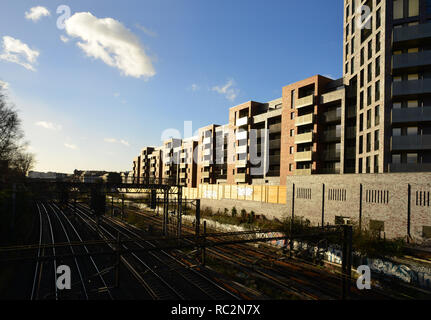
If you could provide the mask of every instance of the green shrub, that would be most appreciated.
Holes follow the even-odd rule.
[[[236,217],[237,215],[237,211],[236,207],[233,207],[231,211],[232,217]]]

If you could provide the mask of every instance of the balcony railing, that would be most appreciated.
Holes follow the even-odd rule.
[[[297,109],[309,106],[314,104],[314,100],[315,96],[314,95],[310,95],[297,100],[296,103],[296,107]]]
[[[312,151],[306,151],[304,152],[300,152],[296,153],[294,159],[295,157],[295,162],[305,162],[312,161],[312,157],[313,153]]]
[[[236,127],[237,125],[238,127],[248,125],[248,117],[242,117],[244,118],[237,119],[236,123]]]
[[[247,153],[247,150],[248,146],[246,145],[242,146],[240,146],[236,147],[236,153],[238,154],[242,154]]]
[[[417,69],[415,68],[426,66],[431,64],[431,51],[422,51],[424,52],[411,53],[407,53],[393,56],[393,69],[396,70],[401,69],[399,70],[406,69]]]
[[[417,45],[417,44],[431,39],[431,26],[430,22],[425,24],[421,24],[413,26],[408,26],[400,28],[394,29],[393,42],[395,46],[400,45],[411,43]]]
[[[248,139],[248,132],[246,131],[240,131],[242,132],[237,132],[236,135],[236,140],[239,141]]]
[[[392,114],[392,123],[408,123],[427,122],[431,122],[431,107],[425,107],[423,108],[411,108],[393,109]]]
[[[405,96],[423,94],[430,94],[431,92],[431,79],[424,79],[422,80],[411,80],[398,82],[394,82],[393,85],[392,95],[395,97],[400,96]]]
[[[271,150],[276,149],[280,149],[281,147],[281,139],[277,139],[269,141],[269,149]],[[259,148],[258,150],[260,150]]]
[[[394,173],[399,172],[431,172],[431,163],[423,163],[413,164],[403,163],[399,163],[395,164],[393,163],[389,165],[389,171]]]
[[[236,183],[245,183],[246,181],[246,174],[244,173],[240,174],[236,174],[235,176],[235,179]]]
[[[309,133],[300,134],[295,136],[295,144],[300,144],[309,143],[313,142],[313,132],[309,132]]]
[[[391,150],[396,151],[422,150],[431,150],[431,135],[414,135],[410,136],[396,136],[392,137],[391,145],[392,144]]]
[[[248,161],[246,160],[237,160],[236,163],[236,168],[243,168],[247,167],[247,165]]]
[[[202,172],[202,178],[209,178],[210,176],[210,172]]]
[[[302,116],[296,118],[295,120],[295,124],[297,127],[300,126],[312,124],[314,121],[314,114],[310,114]]]
[[[300,176],[311,175],[312,173],[312,169],[296,169],[294,172],[295,175]]]
[[[341,132],[336,130],[331,130],[329,131],[325,131],[323,134],[323,138],[324,142],[330,142],[337,141],[341,139]]]

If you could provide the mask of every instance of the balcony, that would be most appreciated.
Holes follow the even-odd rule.
[[[187,175],[187,173],[180,173],[180,179],[186,179]]]
[[[235,177],[235,182],[238,183],[245,183],[246,181],[246,174],[244,173],[240,174],[236,174]]]
[[[242,154],[247,153],[248,146],[246,145],[242,146],[237,146],[236,149],[236,153],[238,154]]]
[[[323,155],[323,160],[326,161],[340,161],[340,151],[333,151],[331,152],[325,152]]]
[[[431,79],[426,79],[422,80],[415,80],[396,82],[393,83],[392,95],[393,97],[404,96],[423,94],[431,94]]]
[[[281,147],[281,141],[280,139],[277,139],[269,141],[269,148],[270,150],[275,149],[280,149]],[[258,150],[260,150],[259,148]]]
[[[324,131],[323,136],[323,141],[326,142],[332,142],[339,141],[341,138],[341,132],[336,130],[332,130],[328,131]]]
[[[210,172],[202,172],[202,178],[210,178]]]
[[[270,133],[277,133],[281,132],[281,123],[279,123],[275,124],[269,125],[269,129]]]
[[[426,42],[431,39],[431,26],[430,22],[425,24],[421,24],[414,26],[405,27],[399,28],[394,30],[393,40],[394,48],[400,47],[406,45],[418,45]]]
[[[406,71],[411,70],[413,71],[421,67],[427,66],[431,65],[431,51],[422,51],[424,52],[410,53],[402,54],[393,56],[393,67],[392,65],[393,70],[402,70]]]
[[[211,137],[208,137],[204,139],[203,142],[204,145],[211,144],[211,139],[212,141]]]
[[[297,126],[297,127],[306,125],[313,124],[314,120],[314,114],[307,114],[309,115],[300,116],[302,117],[297,117],[295,120],[295,126]]]
[[[312,173],[312,169],[297,169],[294,171],[294,175],[298,176],[302,176],[311,175]]]
[[[244,118],[237,119],[236,124],[236,126],[240,127],[243,126],[248,125],[248,117],[242,117]]]
[[[271,165],[281,164],[280,163],[280,155],[270,155],[269,157],[269,161]]]
[[[300,144],[309,143],[313,142],[313,132],[309,132],[309,133],[300,134],[295,136],[295,144]]]
[[[350,148],[346,148],[345,155],[346,158],[349,159],[355,159],[356,157],[356,148],[352,147],[348,147]]]
[[[236,135],[236,140],[239,141],[248,139],[248,132],[246,131],[240,131],[242,132],[237,132]]]
[[[248,161],[246,160],[238,160],[236,163],[236,168],[246,168],[247,166]]]
[[[340,122],[341,120],[341,109],[337,109],[336,111],[331,111],[327,112],[324,114],[324,118],[326,123],[335,122]]]
[[[346,130],[346,139],[355,139],[356,137],[356,127],[348,127]]]
[[[391,151],[404,151],[427,150],[431,150],[431,135],[413,135],[411,136],[393,136],[391,143]]]
[[[391,163],[393,164],[389,164],[389,171],[393,173],[397,173],[397,172],[401,173],[406,172],[431,172],[431,163],[420,163],[416,164],[400,163],[396,163],[398,164]]]
[[[210,149],[206,149],[203,151],[203,155],[205,156],[207,156],[211,155],[211,151],[213,150]]]
[[[431,121],[431,107],[425,107],[423,108],[411,108],[393,109],[392,114],[392,123],[410,123],[427,122]]]
[[[314,95],[310,95],[297,100],[296,103],[296,107],[297,109],[313,105],[314,104],[314,100],[315,96]]]
[[[296,153],[294,159],[295,157],[295,162],[307,162],[312,161],[312,157],[313,153],[312,151],[306,151],[304,152],[300,152]]]
[[[185,163],[181,163],[180,165],[180,169],[184,169],[187,168],[187,164]]]
[[[211,162],[209,161],[203,161],[202,164],[203,167],[209,167],[211,164]]]

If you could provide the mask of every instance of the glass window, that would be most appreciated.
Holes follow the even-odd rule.
[[[417,74],[409,74],[408,76],[408,80],[419,80],[419,75]]]
[[[379,101],[380,97],[380,81],[377,81],[375,85],[375,101]]]
[[[409,17],[412,17],[419,16],[419,0],[409,0]]]
[[[394,102],[393,105],[393,109],[401,109],[402,107],[402,103],[400,102]]]
[[[393,136],[401,136],[401,128],[393,128],[392,133]]]
[[[419,105],[418,100],[409,100],[408,103],[408,108],[415,108],[419,107]]]
[[[393,154],[392,157],[392,163],[395,164],[400,164],[401,162],[401,155],[399,154]]]
[[[417,164],[418,162],[418,154],[416,153],[408,153],[407,156],[407,164]]]
[[[380,106],[376,106],[375,109],[375,126],[378,126],[380,122]]]
[[[407,135],[410,136],[417,136],[418,134],[418,127],[408,127],[407,130]]]
[[[402,77],[400,76],[394,76],[393,78],[393,82],[401,82],[402,81]]]
[[[375,67],[375,75],[377,78],[380,74],[380,57],[378,57],[376,58]]]
[[[393,19],[402,19],[404,16],[404,0],[394,0],[393,3]]]
[[[377,130],[376,132],[375,130],[374,139],[374,147],[375,151],[379,150],[379,130]]]
[[[376,37],[376,53],[380,51],[381,45],[381,41],[380,36],[381,38],[381,33],[379,32]]]

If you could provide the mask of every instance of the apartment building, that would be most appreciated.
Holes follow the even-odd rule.
[[[336,80],[317,75],[283,87],[281,98],[265,103],[251,101],[232,107],[229,111],[229,123],[222,126],[213,124],[199,129],[196,184],[285,184],[290,176],[320,174],[341,174],[431,171],[431,0],[344,0],[343,41],[343,78]],[[171,141],[171,148],[163,147],[164,165],[163,177],[178,177],[178,169],[169,164],[175,150],[182,143]],[[141,176],[141,161],[145,161],[145,156],[141,154],[134,162],[134,176]]]
[[[150,156],[154,150],[156,148],[152,147],[146,147],[141,150],[140,159],[141,164],[140,175],[141,180],[145,182],[149,181],[150,177]]]
[[[159,148],[155,148],[149,157],[149,161],[150,165],[149,174],[150,182],[158,183],[162,181],[163,175],[163,152],[162,147],[157,147]]]
[[[139,179],[141,176],[141,156],[137,156],[133,161],[133,170],[132,168],[133,176],[133,181],[134,183],[138,183]]]
[[[183,186],[194,188],[197,186],[197,163],[195,160],[195,156],[197,159],[197,150],[198,144],[197,137],[191,137],[193,138],[184,139],[181,146],[180,158],[179,177],[179,184]]]
[[[344,0],[344,81],[349,87],[350,93],[347,103],[347,109],[356,109],[356,150],[355,173],[369,173],[431,171],[431,22],[431,0],[370,0],[364,1]],[[353,128],[353,121],[348,125]]]
[[[197,180],[199,184],[217,184],[216,168],[217,167],[215,154],[216,150],[216,128],[220,127],[219,125],[214,124],[198,129],[198,144],[197,161],[198,165]]]
[[[163,155],[163,180],[170,183],[179,184],[179,173],[180,157],[182,145],[182,140],[173,138],[164,142],[162,151]]]

